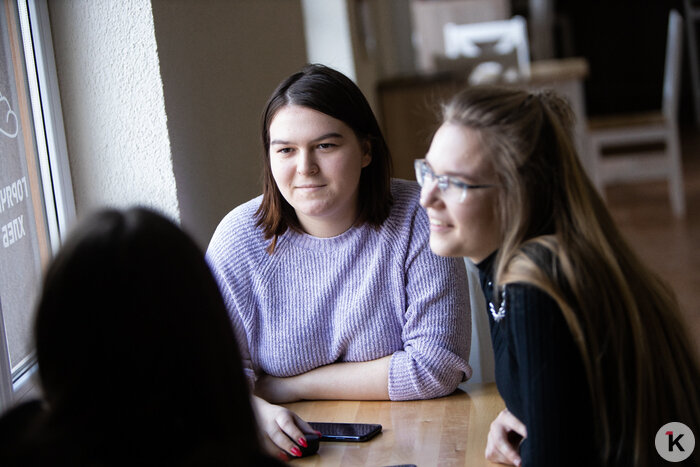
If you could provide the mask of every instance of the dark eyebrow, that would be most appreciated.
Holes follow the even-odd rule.
[[[334,138],[343,138],[343,134],[332,132],[320,136],[316,138],[311,141],[313,143],[327,139]],[[285,145],[292,144],[288,141],[282,140],[275,140],[270,141],[270,145],[279,145],[277,144]]]
[[[339,133],[333,132],[331,132],[314,139],[312,142],[317,142],[325,139],[338,138],[342,139],[343,135]]]

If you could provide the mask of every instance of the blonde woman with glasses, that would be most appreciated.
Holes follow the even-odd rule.
[[[493,462],[531,466],[597,465],[634,466],[656,465],[663,462],[655,450],[655,433],[668,422],[681,422],[700,434],[700,370],[671,289],[639,260],[620,234],[602,200],[583,171],[572,142],[572,114],[566,102],[550,92],[535,93],[500,87],[474,87],[459,93],[443,108],[443,119],[424,160],[415,161],[417,179],[422,188],[421,203],[431,219],[430,248],[441,256],[468,256],[478,267],[486,299],[496,362],[496,382],[507,408],[492,422],[485,454]],[[698,465],[697,449],[688,462]]]

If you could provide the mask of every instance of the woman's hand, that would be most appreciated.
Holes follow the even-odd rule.
[[[525,425],[517,418],[506,409],[503,409],[490,426],[488,437],[487,446],[485,452],[486,459],[492,462],[510,465],[520,466],[521,460],[519,453],[519,446],[523,439],[527,437],[527,431]]]
[[[304,446],[306,442],[304,434],[319,433],[293,412],[283,407],[269,403],[257,396],[253,396],[252,400],[262,434],[264,450],[269,454],[285,461],[288,460],[288,456],[298,457],[302,454],[298,445]]]

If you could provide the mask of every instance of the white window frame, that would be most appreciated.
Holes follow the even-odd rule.
[[[19,16],[33,120],[37,154],[39,164],[47,225],[52,253],[55,255],[75,219],[75,207],[56,70],[47,0],[16,0]],[[4,324],[0,309],[0,412],[15,402],[18,396],[28,391],[32,383],[32,375],[36,369],[36,358],[32,355],[16,366],[14,373],[10,366],[9,353]]]

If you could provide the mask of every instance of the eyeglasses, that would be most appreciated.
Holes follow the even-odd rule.
[[[497,186],[492,184],[468,184],[450,176],[444,175],[439,176],[435,174],[425,159],[415,159],[414,164],[417,181],[422,188],[432,188],[434,182],[436,183],[442,194],[444,200],[451,202],[462,203],[466,198],[469,189],[474,189],[487,188]]]

